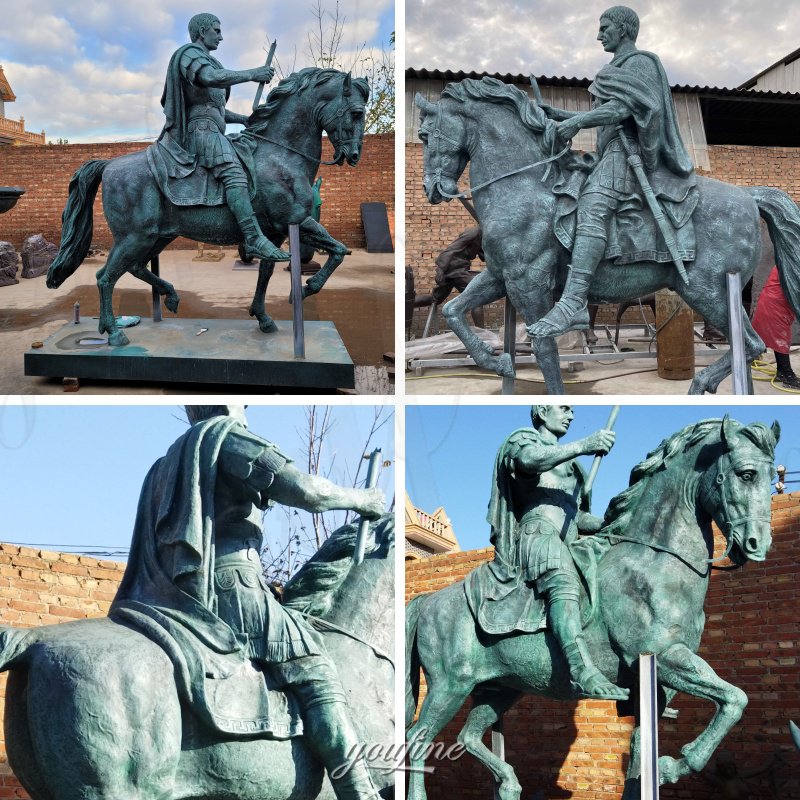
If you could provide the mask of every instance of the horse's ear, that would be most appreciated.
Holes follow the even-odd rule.
[[[352,88],[352,77],[351,72],[348,72],[345,77],[343,85],[343,95],[348,98],[351,94]]]
[[[426,114],[431,114],[436,112],[436,104],[426,99],[421,93],[417,92],[415,96],[415,103],[422,112]]]
[[[775,441],[776,446],[779,441],[781,430],[779,422],[776,419],[771,426],[771,431]]]
[[[721,440],[727,450],[732,449],[736,432],[733,422],[728,414],[726,414],[723,419],[721,429]]]

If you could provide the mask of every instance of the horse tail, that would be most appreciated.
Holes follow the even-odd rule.
[[[102,177],[102,173],[109,162],[108,160],[91,160],[82,165],[70,179],[68,198],[62,217],[62,237],[58,252],[48,271],[46,283],[49,288],[56,288],[75,272],[86,257],[90,248],[93,234],[93,206]]]
[[[800,318],[800,211],[798,207],[786,193],[778,189],[766,187],[753,187],[746,189],[755,199],[761,216],[767,224],[774,249],[781,287],[796,317]]]
[[[427,595],[423,594],[415,597],[410,601],[406,608],[406,666],[407,670],[406,679],[406,728],[411,727],[418,704],[420,683],[420,662],[417,644],[417,630],[422,604]]]
[[[24,662],[29,650],[30,645],[34,643],[36,638],[36,629],[19,629],[10,627],[0,626],[0,673]]]

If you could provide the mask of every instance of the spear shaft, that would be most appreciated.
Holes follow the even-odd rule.
[[[353,564],[357,565],[363,562],[365,552],[366,542],[369,529],[369,520],[362,518],[359,524],[353,558]],[[369,458],[369,463],[366,481],[366,489],[374,488],[377,482],[381,452],[381,448],[376,448],[371,454]]]
[[[252,109],[255,112],[259,106],[265,85],[265,82],[259,82]],[[277,40],[273,40],[270,47],[266,61],[265,66],[269,67],[270,66],[276,50]]]

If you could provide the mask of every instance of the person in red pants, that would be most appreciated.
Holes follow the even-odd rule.
[[[791,329],[795,316],[781,288],[777,267],[773,267],[759,297],[752,323],[753,327],[767,346],[774,351],[777,370],[776,379],[787,388],[800,389],[800,380],[792,368],[789,355],[791,343]]]

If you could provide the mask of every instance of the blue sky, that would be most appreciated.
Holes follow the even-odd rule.
[[[406,411],[406,490],[414,504],[431,513],[441,504],[450,518],[463,550],[487,547],[489,532],[485,519],[495,455],[504,438],[517,428],[530,425],[529,406],[489,406],[455,405],[451,406],[409,406]],[[704,406],[623,406],[617,420],[615,446],[602,463],[593,490],[592,512],[601,517],[611,497],[626,488],[631,468],[665,438],[688,424],[728,413],[742,423],[779,421],[783,429],[775,460],[791,470],[800,470],[800,410],[791,406]],[[563,442],[579,439],[605,426],[611,406],[574,406],[575,418]],[[800,484],[787,487],[789,491],[800,491]],[[581,459],[588,468],[591,457]]]
[[[3,512],[0,518],[0,541],[47,544],[55,551],[63,546],[92,545],[114,549],[128,549],[142,481],[151,465],[188,426],[181,406],[55,406],[32,403],[0,406],[0,462],[4,479]],[[334,406],[334,424],[323,455],[326,463],[334,465],[331,478],[345,485],[353,485],[348,470],[357,460],[372,425],[374,406]],[[307,429],[304,406],[250,406],[247,411],[250,430],[275,443],[304,470],[303,435]],[[392,420],[379,431],[372,446],[382,446],[382,457],[394,462],[394,429]],[[394,487],[394,466],[382,470],[379,485],[391,503]],[[286,517],[270,510],[267,525],[283,526]]]
[[[6,106],[6,115],[14,119],[24,116],[27,129],[36,132],[45,129],[48,139],[66,138],[72,143],[87,141],[120,141],[156,138],[164,122],[159,102],[169,58],[176,48],[188,41],[187,22],[200,9],[194,0],[26,0],[15,5],[0,27],[0,61],[18,100]],[[311,64],[307,38],[316,21],[313,9],[316,0],[298,3],[265,3],[261,0],[231,0],[210,11],[220,17],[224,39],[215,55],[229,69],[251,68],[264,63],[268,42],[277,37],[276,65],[281,75]],[[339,0],[340,18],[345,18],[340,50],[344,65],[349,66],[357,49],[364,44],[381,50],[394,26],[394,0]],[[255,93],[255,83],[233,86],[230,109],[247,114]],[[319,0],[324,14],[335,13],[336,0]]]

